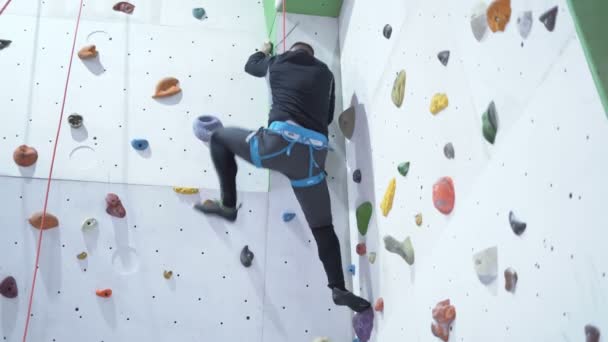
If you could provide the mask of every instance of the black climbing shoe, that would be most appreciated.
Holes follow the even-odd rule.
[[[231,208],[223,206],[221,202],[217,200],[206,200],[205,202],[194,204],[194,209],[195,209],[205,214],[209,214],[219,216],[231,222],[235,221],[237,217],[238,208]]]
[[[371,305],[369,302],[362,298],[357,296],[350,292],[346,290],[345,291],[335,288],[332,291],[332,295],[334,303],[339,306],[347,306],[354,311],[359,313],[368,309]]]

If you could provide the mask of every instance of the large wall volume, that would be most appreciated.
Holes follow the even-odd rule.
[[[471,16],[479,1],[385,1],[381,6],[373,1],[345,1],[340,18],[340,38],[344,107],[355,106],[356,122],[354,137],[346,143],[348,171],[362,170],[362,183],[348,182],[352,249],[359,240],[367,242],[367,250],[378,252],[375,264],[353,254],[361,271],[354,284],[370,300],[384,297],[384,314],[376,313],[373,341],[435,341],[431,332],[432,310],[438,302],[448,298],[457,310],[449,341],[585,341],[585,325],[591,325],[608,334],[608,253],[604,245],[607,237],[604,198],[608,191],[605,148],[608,144],[608,125],[566,3],[561,0],[511,1],[512,16],[504,32],[488,32],[477,42],[471,30]],[[444,175],[452,178],[455,186],[455,206],[450,215],[441,214],[433,205],[433,184]],[[473,257],[477,252],[496,246],[498,251],[496,279],[484,286],[476,273]],[[416,259],[411,267],[401,257],[384,249],[383,238],[388,234],[401,241],[410,236]],[[482,136],[482,115],[493,100],[497,111],[498,131],[493,145]],[[374,211],[367,236],[358,235],[354,212],[359,204],[371,200]],[[399,109],[391,100],[394,81],[401,69],[407,73],[404,102]],[[396,190],[392,209],[385,218],[379,208],[391,178],[396,178]],[[519,35],[518,18],[523,11],[533,11],[532,29],[526,40]],[[433,116],[430,112],[431,98],[437,93],[447,93],[449,107]],[[509,267],[517,271],[519,280],[514,293],[506,292],[503,271]],[[555,28],[551,33],[538,18],[554,6],[559,6]],[[513,233],[508,217],[511,211],[528,226],[520,237]],[[442,50],[450,50],[450,60],[445,67],[436,56]],[[446,143],[453,143],[455,159],[447,159],[443,151]],[[410,161],[409,173],[403,177],[396,168],[400,163]],[[390,40],[382,35],[386,24],[393,26]],[[415,216],[421,213],[423,222],[417,227]]]

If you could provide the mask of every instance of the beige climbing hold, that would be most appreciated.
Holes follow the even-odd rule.
[[[376,260],[376,256],[377,256],[376,252],[372,252],[368,253],[368,259],[370,263],[370,264],[374,264]]]
[[[94,58],[98,56],[98,52],[95,45],[88,45],[79,50],[78,55],[79,58],[84,60],[86,59],[90,59]]]
[[[172,278],[173,274],[173,272],[169,270],[165,270],[163,273],[164,278],[167,279],[167,280]]]
[[[399,109],[403,103],[405,92],[406,78],[406,74],[405,70],[401,70],[395,79],[392,91],[392,101]]]
[[[423,217],[421,213],[418,213],[415,217],[415,221],[417,226],[421,226],[423,222]]]
[[[396,180],[394,177],[389,183],[389,185],[386,191],[383,199],[381,205],[381,209],[384,216],[386,217],[392,208],[396,189]]]
[[[431,101],[430,109],[431,113],[435,115],[446,108],[447,108],[449,103],[447,95],[444,93],[438,93],[433,96],[433,97]]]
[[[58,218],[51,214],[47,212],[44,219],[44,225],[42,225],[42,221],[43,213],[41,212],[36,212],[28,220],[31,225],[36,228],[45,230],[57,227],[59,224]]]
[[[318,337],[314,339],[313,342],[331,342],[331,340],[327,337]]]
[[[493,246],[474,254],[473,259],[474,267],[480,281],[485,285],[492,283],[496,279],[498,270],[498,262],[497,247]]]
[[[179,85],[179,80],[173,77],[167,77],[158,82],[153,98],[158,98],[169,97],[177,94],[182,91]]]
[[[181,187],[173,187],[174,192],[181,194],[188,195],[195,194],[199,193],[199,189],[195,188]]]
[[[87,253],[83,251],[84,252],[82,252],[77,255],[77,259],[80,260],[85,260],[88,256],[88,254]]]

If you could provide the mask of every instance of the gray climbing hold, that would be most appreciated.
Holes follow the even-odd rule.
[[[600,338],[600,332],[598,328],[592,325],[588,324],[584,327],[584,329],[586,338],[586,342],[599,342]]]
[[[390,38],[392,34],[392,26],[388,24],[386,24],[383,30],[383,34],[385,38],[390,39]]]
[[[497,277],[498,264],[497,255],[497,248],[498,247],[494,246],[481,251],[477,253],[473,256],[474,267],[476,272],[479,279],[483,284],[487,285],[493,282]]]
[[[250,267],[254,258],[254,256],[253,252],[250,251],[247,245],[246,245],[241,252],[240,256],[240,260],[243,266],[248,267]]]
[[[0,281],[0,295],[1,295],[7,298],[16,298],[18,294],[18,289],[16,281],[14,277],[10,276],[5,278],[1,283]]]
[[[223,125],[220,120],[216,117],[208,115],[203,115],[196,118],[193,124],[193,130],[196,137],[200,140],[204,142],[209,142],[214,131],[223,127]]]
[[[519,220],[511,210],[509,213],[509,221],[512,229],[515,234],[519,236],[520,235],[526,230],[527,225],[526,223]]]
[[[450,52],[449,50],[445,50],[438,53],[437,57],[441,63],[445,66],[448,64],[450,56]]]
[[[141,151],[146,150],[149,146],[149,142],[145,139],[133,139],[131,142],[131,146],[136,150]]]
[[[483,134],[485,138],[489,143],[494,144],[498,128],[498,121],[496,108],[493,100],[489,105],[487,109],[484,113],[482,117],[482,128]]]
[[[473,9],[470,22],[471,28],[474,36],[477,41],[481,41],[485,35],[488,29],[486,15],[487,6],[484,2],[479,2]]]
[[[350,140],[354,134],[355,124],[355,107],[350,107],[342,113],[339,117],[339,126],[343,134],[346,138]]]
[[[390,235],[387,235],[383,238],[386,250],[390,252],[398,255],[402,257],[409,265],[413,265],[415,259],[415,255],[413,246],[410,237],[407,237],[404,241],[400,242]]]
[[[517,20],[518,29],[520,34],[523,39],[526,39],[529,35],[531,31],[533,24],[533,15],[532,11],[525,11],[521,13],[520,14]]]
[[[68,116],[68,122],[71,127],[72,128],[77,129],[83,126],[83,117],[80,115],[75,113]]]
[[[192,10],[192,14],[196,19],[200,20],[204,18],[206,13],[206,12],[204,8],[195,8]]]
[[[443,150],[446,157],[446,158],[450,159],[454,159],[455,157],[455,151],[452,143],[450,142],[445,145]]]
[[[356,183],[360,183],[362,179],[362,175],[360,169],[356,169],[353,173],[352,178],[353,176],[353,181]]]
[[[96,228],[98,224],[98,221],[94,218],[88,218],[82,223],[81,227],[83,230],[87,230]]]
[[[374,264],[376,260],[377,254],[376,252],[370,252],[368,255],[368,259],[370,263],[370,264]]]
[[[284,214],[283,212],[282,218],[284,222],[289,222],[293,220],[295,218],[296,214],[292,212],[285,212]]]
[[[556,20],[558,12],[558,6],[555,6],[540,16],[539,19],[544,25],[548,31],[552,32],[555,28]]]
[[[0,50],[4,50],[3,49],[8,47],[12,42],[13,41],[0,39]]]

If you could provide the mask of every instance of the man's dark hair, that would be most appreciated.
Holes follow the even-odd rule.
[[[311,54],[313,57],[314,55],[314,50],[311,45],[308,44],[303,42],[296,42],[291,46],[290,50],[304,50]]]

